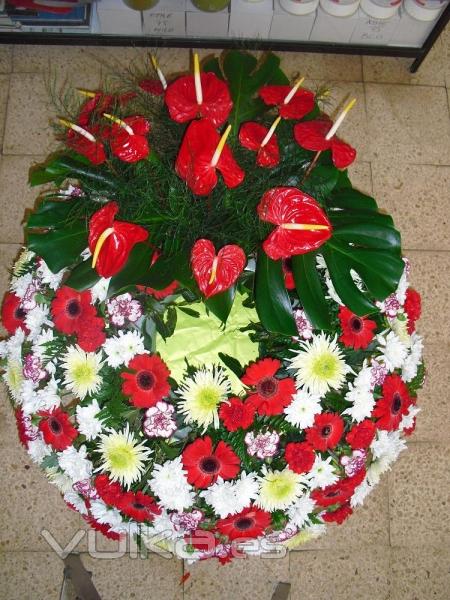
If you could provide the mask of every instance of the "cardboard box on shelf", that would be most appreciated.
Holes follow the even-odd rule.
[[[227,37],[229,24],[229,6],[220,11],[214,12],[206,12],[201,10],[194,6],[190,0],[187,0],[186,7],[186,34],[198,37]]]
[[[358,19],[355,25],[355,28],[350,39],[350,43],[354,44],[371,45],[388,45],[399,22],[400,18],[398,14],[388,19],[379,19],[370,17],[360,9],[358,11]]]
[[[331,15],[319,7],[317,13],[310,37],[310,41],[337,43],[349,43],[359,17],[357,10],[353,15],[345,17],[339,17]]]
[[[244,0],[231,0],[229,31],[229,37],[244,38],[259,38],[264,39],[268,38],[272,20],[273,12],[273,0],[263,0],[251,2]]]
[[[307,15],[294,15],[285,11],[280,5],[278,0],[274,0],[274,12],[269,37],[272,39],[305,41],[310,39],[310,34],[314,24],[316,15],[315,11]]]
[[[102,34],[133,35],[142,35],[142,20],[140,12],[129,8],[120,0],[101,0],[93,4],[97,14],[98,32]]]
[[[159,0],[158,4],[150,10],[143,11],[143,31],[145,35],[164,36],[184,36],[186,33],[186,0]]]

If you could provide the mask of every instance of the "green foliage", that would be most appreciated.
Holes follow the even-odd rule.
[[[316,252],[296,256],[292,258],[292,268],[298,296],[303,307],[313,327],[318,329],[331,330],[331,324],[328,305],[326,301],[323,288],[323,284],[316,267]]]

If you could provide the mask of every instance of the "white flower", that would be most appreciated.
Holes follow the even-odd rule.
[[[330,456],[324,459],[317,455],[311,471],[305,475],[311,489],[321,488],[322,489],[335,483],[339,478],[335,471],[335,467],[331,464],[332,457]]]
[[[106,361],[109,366],[113,368],[116,368],[122,365],[128,366],[128,363],[137,355],[147,353],[144,346],[144,338],[138,331],[119,331],[118,336],[114,336],[107,339],[103,345],[103,349],[107,356]]]
[[[411,339],[408,331],[407,320],[404,314],[399,314],[395,319],[389,319],[389,324],[391,328],[406,348],[410,348],[411,343]]]
[[[143,425],[143,432],[149,437],[161,437],[168,438],[176,431],[177,425],[174,416],[175,409],[174,406],[160,400],[156,405],[151,407],[146,410]]]
[[[11,395],[17,403],[21,403],[22,399],[21,394],[22,384],[24,380],[22,370],[22,365],[20,361],[12,359],[8,360],[3,378]],[[29,383],[33,386],[32,382]]]
[[[17,277],[22,275],[25,267],[35,256],[34,252],[27,249],[23,249],[21,253],[15,263],[12,271],[13,275]]]
[[[306,314],[304,310],[297,309],[294,314],[295,321],[299,335],[305,340],[310,340],[313,336],[313,327]]]
[[[174,540],[183,537],[184,533],[184,529],[176,529],[172,520],[169,516],[166,510],[162,510],[160,515],[154,515],[151,525],[143,525],[141,531],[143,542],[149,548],[154,545],[157,546],[158,542],[162,540]]]
[[[0,358],[6,358],[8,353],[8,349],[7,345],[6,340],[0,340]]]
[[[22,407],[25,414],[32,414],[42,410],[51,410],[61,404],[61,400],[57,393],[58,387],[57,382],[52,378],[43,389],[37,390],[35,388],[35,384],[30,380],[23,381],[20,393],[22,403]]]
[[[320,402],[320,396],[309,393],[303,390],[299,390],[295,395],[291,404],[287,406],[284,410],[286,417],[286,421],[302,429],[313,426],[315,415],[322,412],[322,408]]]
[[[58,454],[58,463],[60,467],[73,482],[83,481],[91,477],[93,466],[91,461],[86,458],[87,456],[86,446],[82,445],[78,451],[74,446],[70,446]]]
[[[11,281],[10,286],[11,291],[13,291],[15,295],[21,299],[24,297],[29,287],[33,281],[33,277],[32,273],[25,273],[27,274],[17,277],[12,277]]]
[[[390,331],[386,336],[386,332],[377,336],[377,339],[379,344],[378,349],[382,354],[382,360],[386,366],[389,372],[402,367],[404,361],[407,355],[407,348],[393,331]]]
[[[349,384],[349,390],[345,396],[345,400],[352,403],[352,406],[344,410],[342,414],[349,414],[353,421],[360,422],[366,418],[369,417],[375,404],[375,399],[372,392],[369,387],[353,385],[354,384]]]
[[[414,420],[417,415],[421,410],[420,408],[415,405],[411,405],[408,410],[408,414],[404,415],[400,423],[399,428],[402,431],[411,428],[414,424]]]
[[[52,377],[45,386],[45,387],[37,391],[38,401],[39,399],[39,410],[50,410],[61,405],[61,399],[58,393],[58,385],[59,381],[56,380]]]
[[[28,337],[29,340],[33,341],[38,338],[44,325],[51,327],[54,326],[49,318],[49,307],[44,305],[37,305],[36,307],[28,311],[25,317],[25,324],[29,330]]]
[[[396,461],[399,455],[406,447],[404,440],[400,438],[400,431],[391,431],[377,430],[376,438],[372,443],[370,447],[374,456],[375,460],[368,469],[367,478],[370,485],[374,485],[378,483],[381,475],[385,472],[390,469],[391,464]]]
[[[100,523],[108,525],[112,527],[120,526],[123,520],[120,512],[115,508],[107,506],[102,500],[92,500],[90,507],[90,511],[95,520]]]
[[[84,499],[76,492],[71,490],[64,493],[64,500],[69,504],[74,507],[76,511],[83,515],[87,515],[88,513]]]
[[[43,329],[40,333],[35,339],[32,346],[32,350],[34,355],[35,355],[43,361],[46,357],[48,351],[47,344],[53,342],[54,338],[54,333],[53,329]]]
[[[130,293],[126,293],[117,296],[106,303],[108,314],[110,315],[112,323],[117,326],[124,326],[125,321],[136,322],[142,315],[142,307],[139,301],[135,300]]]
[[[270,432],[269,430],[268,432],[255,435],[254,432],[248,432],[245,436],[244,440],[247,446],[247,453],[252,456],[256,456],[262,460],[273,456],[277,453],[280,436],[276,431]]]
[[[105,301],[107,297],[110,280],[112,278],[100,278],[94,286],[90,290],[92,303],[103,302]]]
[[[331,299],[338,304],[343,306],[344,304],[337,293],[332,282],[324,259],[322,255],[316,255],[316,264],[318,269],[325,270],[323,275],[325,284],[327,288],[328,292],[327,298]]]
[[[300,475],[292,471],[287,467],[281,471],[277,470],[273,471],[264,466],[262,470],[263,475],[258,477],[260,485],[258,497],[255,504],[265,510],[271,512],[278,509],[282,510],[285,509],[295,502],[302,495],[304,488],[304,478]]]
[[[62,472],[56,467],[50,467],[45,469],[45,473],[50,482],[58,488],[63,495],[73,489],[72,488],[72,481],[70,477],[66,474]]]
[[[39,409],[39,400],[36,389],[36,385],[30,380],[23,380],[21,384],[20,391],[20,398],[19,402],[22,406],[23,414],[30,415],[36,413]]]
[[[38,267],[36,271],[37,275],[41,280],[44,284],[48,285],[50,289],[55,290],[59,287],[66,271],[66,269],[63,269],[54,274],[48,267],[44,260],[40,259]]]
[[[350,504],[352,508],[354,508],[363,504],[366,498],[373,489],[374,486],[370,486],[366,477],[355,489],[353,494],[350,500]]]
[[[29,441],[27,445],[28,454],[29,454],[34,463],[40,464],[44,458],[52,453],[52,448],[43,441],[42,435],[41,435],[35,439]]]
[[[102,421],[95,417],[101,411],[97,400],[93,400],[86,406],[77,405],[76,410],[76,416],[79,432],[85,436],[88,441],[95,439],[102,431],[103,427]]]
[[[308,521],[308,516],[314,509],[316,503],[308,494],[304,494],[291,506],[288,508],[287,513],[290,519],[290,523],[298,527],[303,527]]]
[[[167,509],[181,511],[192,506],[194,499],[194,494],[191,487],[187,481],[186,472],[183,468],[181,457],[178,457],[171,461],[167,461],[161,465],[155,464],[153,470],[152,477],[149,481],[150,487],[159,498],[162,505]]]
[[[79,346],[71,346],[63,356],[62,365],[65,372],[64,385],[82,400],[87,394],[93,394],[99,390],[102,382],[102,378],[99,374],[102,365],[100,353],[85,352]]]
[[[22,352],[22,346],[25,340],[25,334],[22,328],[18,328],[14,334],[8,338],[6,342],[8,358],[16,361],[21,362]]]
[[[205,490],[200,493],[200,496],[204,498],[207,503],[211,505],[220,518],[224,518],[230,515],[237,514],[250,505],[251,500],[255,500],[258,496],[258,483],[255,473],[247,474],[243,472],[237,481],[224,481],[220,476],[215,483]]]
[[[410,352],[403,364],[402,369],[402,379],[406,382],[410,382],[416,377],[418,368],[422,361],[423,342],[421,337],[417,333],[413,333],[411,337],[411,343]]]
[[[408,278],[410,270],[410,266],[409,262],[407,258],[403,258],[405,265],[403,272],[398,284],[395,294],[397,298],[401,305],[404,305],[406,298],[406,293],[409,286]]]

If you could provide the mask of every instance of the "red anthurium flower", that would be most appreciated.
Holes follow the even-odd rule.
[[[228,445],[221,440],[213,451],[212,441],[210,437],[206,437],[197,439],[186,447],[182,454],[183,465],[187,471],[187,478],[189,483],[199,488],[205,488],[213,483],[220,477],[225,480],[232,479],[239,473],[240,467],[240,461],[238,457]]]
[[[91,292],[88,290],[80,292],[67,286],[63,286],[57,290],[51,305],[51,311],[56,329],[62,333],[71,334],[76,333],[85,327],[85,322],[95,318],[96,316],[96,309],[91,303]]]
[[[394,374],[386,376],[382,388],[382,392],[383,396],[376,404],[373,410],[372,415],[377,418],[376,426],[380,429],[390,431],[397,430],[404,415],[408,414],[410,405],[412,404],[412,399],[409,394],[408,388],[399,375]]]
[[[152,95],[156,96],[160,96],[164,94],[164,87],[159,79],[142,79],[138,84],[141,89],[146,92]]]
[[[98,494],[102,500],[106,503],[111,505],[116,506],[119,499],[123,493],[121,486],[118,482],[112,482],[106,474],[101,474],[96,477],[94,482],[94,486]]]
[[[338,444],[342,436],[344,429],[344,421],[337,413],[323,413],[315,415],[314,424],[312,427],[306,429],[306,441],[311,444],[315,450],[323,451],[335,448]]]
[[[301,442],[299,443],[287,443],[285,450],[285,459],[290,469],[296,473],[300,474],[309,472],[313,466],[316,456],[312,447],[308,442]]]
[[[136,243],[145,241],[148,237],[148,232],[142,227],[138,225],[121,221],[115,221],[114,218],[120,208],[116,202],[110,202],[99,210],[91,217],[89,225],[89,239],[88,237],[89,248],[94,257],[94,265],[98,274],[102,277],[111,277],[117,273],[122,269],[126,262],[132,249]]]
[[[326,507],[335,504],[342,504],[349,500],[352,495],[353,495],[355,486],[350,478],[346,478],[326,487],[323,489],[316,489],[311,493],[311,497],[319,506]]]
[[[140,491],[135,493],[131,492],[125,492],[120,495],[116,502],[116,505],[118,509],[131,518],[139,522],[150,521],[154,520],[154,516],[160,514],[161,510],[153,497],[142,492]]]
[[[363,349],[367,348],[374,337],[374,332],[377,326],[376,322],[356,315],[344,306],[340,306],[338,315],[343,333],[338,339],[346,346],[356,349]]]
[[[106,155],[103,143],[98,140],[98,136],[100,135],[100,128],[95,125],[89,128],[83,128],[84,134],[78,132],[71,128],[67,130],[66,141],[67,146],[89,159],[92,164],[99,165],[106,161]]]
[[[281,361],[270,358],[265,358],[248,366],[241,380],[247,386],[254,388],[247,401],[252,403],[256,408],[260,415],[274,415],[281,414],[284,408],[292,402],[292,397],[296,390],[295,385],[295,381],[291,378],[277,379],[275,376],[281,365]]]
[[[353,450],[360,449],[367,449],[374,439],[376,431],[376,426],[374,422],[369,419],[364,419],[363,421],[353,426],[351,430],[347,434],[345,438]]]
[[[61,451],[71,446],[73,441],[78,435],[77,429],[73,427],[69,420],[69,415],[59,408],[55,408],[50,411],[42,411],[37,414],[42,417],[42,418],[39,424],[39,428],[43,435],[44,441],[56,450]]]
[[[421,314],[421,296],[415,289],[409,288],[406,292],[406,297],[404,305],[404,308],[408,318],[407,329],[410,336],[415,330],[415,322],[420,318]]]
[[[296,124],[294,127],[294,137],[296,141],[302,148],[313,151],[318,151],[331,150],[333,164],[338,168],[346,168],[356,159],[356,150],[335,135],[329,140],[326,139],[326,135],[333,125],[332,121],[325,119],[317,119]]]
[[[147,157],[150,151],[148,143],[147,136],[150,130],[150,124],[146,119],[140,116],[133,116],[122,119],[120,125],[116,122],[112,125],[110,135],[110,145],[112,153],[123,161],[129,163],[134,163]]]
[[[289,258],[294,255],[306,253],[317,249],[331,237],[332,227],[326,215],[317,202],[313,198],[296,188],[292,187],[277,187],[269,190],[264,194],[257,208],[258,214],[261,220],[270,222],[277,226],[263,243],[263,249],[271,259]]]
[[[219,127],[225,123],[232,109],[232,101],[227,85],[213,73],[201,73],[200,77],[203,97],[202,103],[198,105],[196,94],[194,76],[190,75],[180,77],[168,85],[165,96],[165,101],[171,118],[178,123],[183,123],[195,119],[200,116],[206,118],[212,123],[214,127]]]
[[[112,105],[114,100],[113,96],[102,92],[95,92],[93,96],[89,97],[82,105],[80,111],[77,122],[83,128],[89,125],[91,121],[92,115],[99,116],[104,112],[109,110]],[[86,93],[90,95],[90,91]]]
[[[234,159],[229,146],[225,144],[216,165],[213,164],[213,158],[221,137],[209,120],[205,119],[191,122],[186,131],[176,160],[175,167],[177,173],[187,184],[195,195],[208,195],[218,183],[217,170],[221,173],[225,184],[229,188],[234,188],[241,184],[244,178],[245,174]]]
[[[271,523],[271,515],[270,513],[256,507],[249,507],[234,515],[218,520],[216,526],[217,530],[223,535],[226,535],[230,541],[241,538],[254,538],[263,534],[266,529]]]
[[[156,355],[141,354],[134,357],[129,363],[128,367],[132,372],[124,372],[120,374],[124,382],[121,388],[124,394],[131,397],[130,401],[135,407],[147,408],[153,406],[169,394],[170,390],[170,386],[167,380],[170,374],[170,372],[165,363]]]
[[[10,334],[14,334],[17,329],[19,328],[23,329],[26,334],[29,331],[25,324],[26,311],[21,306],[21,299],[13,293],[7,292],[4,297],[1,312],[1,320],[4,327],[8,332]]]
[[[227,245],[221,248],[217,254],[214,245],[210,240],[204,239],[200,239],[193,245],[191,253],[191,264],[193,273],[197,283],[202,293],[207,297],[223,292],[234,284],[244,269],[246,262],[246,256],[244,251],[237,245]]]
[[[252,403],[244,401],[237,397],[231,397],[228,402],[220,403],[219,416],[228,431],[235,431],[240,428],[245,430],[253,423],[255,415],[255,407]]]
[[[275,167],[279,162],[280,158],[277,138],[275,132],[270,138],[268,142],[263,146],[261,145],[270,129],[256,122],[246,122],[241,127],[239,133],[239,140],[242,146],[246,148],[257,152],[257,158],[256,162],[259,167]]]
[[[340,507],[333,511],[326,512],[321,515],[322,519],[326,522],[334,522],[340,525],[354,512],[350,506],[349,501]]]
[[[174,280],[167,286],[161,290],[157,290],[153,288],[147,286],[137,285],[138,290],[144,293],[151,295],[157,299],[163,299],[170,295],[174,293],[179,286],[178,281]],[[157,249],[154,250],[151,261],[151,266],[153,266],[161,255],[161,252]]]
[[[298,89],[291,100],[286,104],[283,102],[290,92],[292,88],[286,85],[269,85],[262,87],[259,91],[259,95],[266,104],[272,106],[278,106],[280,116],[285,119],[301,119],[314,109],[314,95],[311,91],[300,88]]]
[[[292,263],[291,259],[282,259],[282,267],[284,279],[285,286],[287,290],[292,290],[296,288],[295,282],[292,269]]]
[[[87,352],[94,352],[106,341],[106,335],[104,329],[104,320],[100,317],[96,316],[87,319],[83,322],[80,328],[77,332],[77,342],[81,349]]]

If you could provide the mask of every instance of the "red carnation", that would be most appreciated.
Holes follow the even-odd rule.
[[[415,322],[420,318],[421,314],[421,295],[415,290],[409,287],[406,293],[406,297],[404,305],[404,308],[408,318],[407,329],[410,336],[415,330]]]
[[[84,135],[72,129],[68,129],[66,137],[66,145],[73,150],[89,159],[90,162],[95,165],[99,165],[105,162],[106,158],[105,150],[102,142],[98,141],[98,137],[102,134],[99,125],[95,125],[89,128],[84,127],[85,134]]]
[[[331,120],[322,118],[315,120],[307,121],[294,125],[294,137],[296,141],[302,148],[313,151],[322,151],[330,149],[333,163],[336,167],[341,169],[349,166],[356,159],[356,150],[335,135],[327,141],[326,136],[333,124]]]
[[[140,491],[135,493],[131,492],[125,492],[121,494],[117,501],[116,505],[118,509],[131,518],[139,522],[148,521],[152,521],[155,515],[161,514],[161,510],[153,497],[142,492]]]
[[[260,415],[274,415],[281,414],[284,408],[292,402],[292,396],[296,393],[295,382],[292,378],[277,379],[275,375],[281,366],[281,362],[277,359],[265,358],[248,366],[241,380],[247,386],[255,388],[255,392],[251,393],[247,401],[252,403],[256,408]]]
[[[246,122],[241,127],[239,133],[239,140],[242,146],[250,150],[258,152],[256,162],[259,167],[273,167],[278,164],[280,159],[278,143],[276,134],[272,135],[267,143],[263,146],[261,145],[270,129],[256,122]]]
[[[121,487],[118,482],[112,482],[106,474],[101,474],[96,477],[94,482],[94,486],[98,494],[103,501],[108,504],[113,506],[117,506],[117,503],[123,492]]]
[[[223,402],[220,407],[219,414],[220,419],[223,421],[225,428],[229,431],[235,431],[240,428],[245,430],[253,423],[255,415],[255,407],[252,403],[243,401],[238,397],[231,397],[228,402]]]
[[[254,507],[248,507],[238,513],[218,521],[216,525],[217,530],[223,535],[226,535],[230,541],[241,538],[254,538],[262,535],[271,523],[271,514],[261,509]]]
[[[21,408],[16,408],[14,412],[15,412],[15,416],[18,435],[20,441],[22,445],[26,448],[28,447],[28,442],[36,438],[38,436],[31,431],[30,432],[31,420],[30,416],[25,416]]]
[[[408,389],[401,377],[395,374],[390,374],[385,379],[382,388],[382,398],[378,400],[373,410],[372,415],[377,418],[376,426],[380,429],[390,431],[398,429],[403,416],[408,414],[409,408],[412,403],[412,399],[409,395]]]
[[[167,380],[170,374],[170,372],[165,363],[156,355],[141,354],[134,357],[129,363],[128,368],[131,372],[124,372],[120,374],[124,382],[122,385],[122,390],[125,395],[131,396],[130,403],[137,407],[146,408],[153,406],[169,394],[170,390],[170,386]]]
[[[334,504],[342,504],[349,500],[354,492],[355,486],[353,482],[350,478],[346,478],[328,486],[323,489],[312,490],[311,497],[319,506],[324,507],[330,506]]]
[[[94,352],[106,341],[106,335],[104,329],[104,320],[100,317],[92,317],[85,320],[77,333],[77,342],[81,349],[87,352]]]
[[[78,431],[70,422],[68,414],[59,408],[54,408],[50,411],[42,411],[37,414],[42,418],[39,423],[39,429],[42,433],[45,442],[50,445],[56,450],[61,451],[71,446],[73,441],[78,435]]]
[[[213,451],[212,439],[208,436],[196,440],[185,448],[182,454],[182,458],[183,464],[188,473],[187,478],[189,483],[199,488],[205,488],[213,483],[220,477],[225,480],[232,479],[239,473],[240,467],[240,460],[230,447],[221,440]]]
[[[147,135],[150,130],[150,124],[144,117],[138,116],[124,117],[121,124],[113,123],[110,134],[109,133],[111,151],[116,156],[123,161],[129,163],[134,163],[145,158],[149,155],[150,149],[148,144]]]
[[[17,329],[20,328],[27,334],[29,331],[25,324],[26,311],[21,306],[21,299],[13,293],[7,292],[4,297],[2,306],[1,315],[2,324],[9,334],[14,334]]]
[[[353,512],[352,508],[351,508],[349,503],[347,502],[340,507],[333,511],[326,512],[321,515],[322,519],[326,522],[334,522],[338,524],[342,524]]]
[[[341,439],[344,429],[344,421],[337,413],[322,413],[320,414],[316,414],[314,418],[314,425],[311,427],[306,429],[306,440],[312,445],[315,450],[325,451],[325,450],[335,448]]]
[[[306,442],[302,442],[298,443],[287,443],[285,450],[285,459],[290,469],[296,473],[300,474],[309,472],[313,466],[316,456],[311,445]]]
[[[353,450],[360,449],[367,449],[370,445],[375,437],[376,427],[374,422],[369,419],[366,419],[354,426],[346,435],[346,440]]]
[[[356,349],[366,349],[374,337],[374,332],[376,328],[376,322],[356,315],[344,306],[340,306],[338,315],[343,333],[338,339],[346,346]]]
[[[293,88],[287,85],[268,85],[262,87],[259,91],[259,95],[265,103],[270,106],[278,106],[280,116],[285,119],[301,119],[314,109],[314,95],[311,91],[301,88],[297,90],[291,100],[286,104],[283,102]]]

